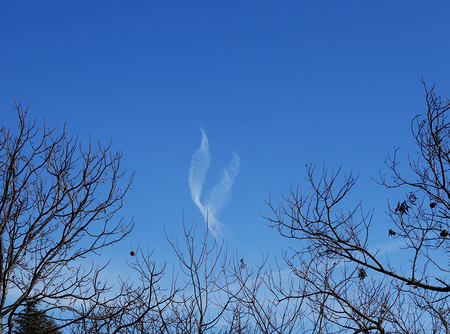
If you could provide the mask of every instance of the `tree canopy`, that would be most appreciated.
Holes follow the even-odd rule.
[[[283,237],[293,241],[292,248],[274,261],[267,254],[258,264],[247,262],[238,253],[229,257],[225,241],[212,238],[207,231],[199,234],[195,223],[190,226],[183,223],[183,234],[181,242],[166,230],[166,237],[178,260],[178,268],[168,275],[166,263],[158,265],[152,260],[152,251],[131,249],[128,266],[139,278],[135,281],[118,279],[118,289],[99,281],[99,273],[105,268],[85,267],[77,260],[119,241],[131,233],[133,222],[127,223],[113,218],[120,208],[130,183],[126,182],[123,192],[119,188],[121,154],[109,154],[110,146],[82,150],[77,141],[63,131],[60,135],[46,128],[39,135],[34,123],[25,122],[26,112],[18,105],[19,126],[16,134],[4,125],[0,142],[0,277],[0,308],[3,330],[13,334],[26,333],[33,326],[58,333],[63,330],[72,333],[322,333],[450,333],[450,261],[450,123],[448,119],[450,99],[439,96],[425,85],[426,112],[413,118],[410,129],[418,151],[407,156],[406,164],[401,161],[398,148],[385,159],[387,172],[381,172],[376,182],[383,188],[402,190],[402,195],[388,200],[386,220],[376,222],[372,211],[366,211],[358,200],[350,209],[346,204],[358,178],[341,170],[319,170],[313,165],[306,165],[306,183],[293,188],[277,202],[269,200],[267,222]],[[402,259],[396,262],[382,249],[374,248],[370,233],[375,230],[383,232]],[[45,310],[37,310],[38,302]]]

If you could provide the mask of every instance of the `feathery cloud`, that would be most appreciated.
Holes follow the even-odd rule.
[[[218,213],[231,198],[231,188],[238,173],[240,168],[240,160],[238,155],[234,152],[230,164],[223,171],[223,175],[221,181],[215,186],[207,197],[204,203],[201,202],[201,194],[206,177],[206,173],[211,163],[211,159],[209,151],[209,143],[206,135],[203,129],[200,129],[202,136],[200,148],[194,153],[191,159],[191,164],[189,172],[189,185],[193,202],[196,204],[203,216],[210,232],[216,239],[222,232],[222,226],[220,222],[217,218]]]

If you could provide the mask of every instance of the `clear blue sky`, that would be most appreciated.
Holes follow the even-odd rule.
[[[237,153],[240,159],[240,170],[234,181],[231,198],[217,217],[223,225],[230,252],[237,251],[251,261],[269,250],[275,255],[287,245],[259,214],[270,214],[264,200],[271,196],[275,200],[293,184],[304,184],[305,164],[311,163],[360,173],[360,181],[349,201],[357,202],[363,197],[366,209],[376,208],[377,227],[387,236],[386,197],[396,203],[398,196],[389,194],[371,181],[384,166],[384,157],[395,145],[404,147],[404,152],[414,153],[409,121],[417,114],[425,112],[424,91],[419,79],[422,75],[428,84],[436,82],[438,94],[450,94],[450,2],[446,1],[359,1],[3,1],[0,6],[0,118],[15,123],[13,95],[25,106],[30,101],[30,117],[45,118],[48,126],[67,124],[67,130],[86,144],[89,134],[106,144],[112,139],[114,149],[124,151],[123,165],[137,174],[122,215],[136,220],[136,228],[132,236],[106,256],[116,257],[140,243],[141,247],[155,248],[156,261],[167,259],[167,244],[164,238],[163,223],[177,234],[181,227],[183,211],[187,224],[196,219],[203,228],[203,216],[192,200],[188,180],[191,157],[200,146],[203,128],[209,141],[212,162],[206,177],[202,198],[220,181],[222,171]]]

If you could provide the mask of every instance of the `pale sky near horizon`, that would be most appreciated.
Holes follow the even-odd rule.
[[[125,259],[130,249],[138,245],[154,249],[156,262],[166,261],[168,248],[163,226],[179,235],[183,214],[187,225],[196,220],[203,229],[204,216],[192,199],[189,178],[192,156],[201,146],[204,131],[208,140],[211,162],[205,176],[200,201],[203,205],[217,184],[223,181],[223,170],[240,160],[230,189],[223,190],[223,207],[216,213],[232,256],[236,251],[252,262],[268,251],[275,255],[292,244],[281,238],[262,216],[271,214],[265,202],[270,196],[275,201],[293,185],[305,184],[305,164],[316,164],[319,173],[323,166],[359,174],[359,181],[348,202],[356,204],[363,198],[364,208],[376,210],[374,225],[381,232],[374,236],[374,245],[388,243],[387,199],[397,203],[398,193],[389,193],[372,181],[380,170],[385,171],[384,158],[396,146],[402,146],[402,153],[415,153],[410,130],[410,120],[426,108],[421,77],[440,94],[450,94],[450,3],[446,1],[340,1],[13,1],[0,3],[0,118],[15,126],[14,93],[23,106],[30,102],[30,118],[45,119],[49,127],[66,124],[67,131],[86,143],[89,136],[106,144],[112,139],[113,150],[124,150],[123,166],[137,174],[121,215],[137,222],[134,233],[118,247],[109,250],[104,256]]]

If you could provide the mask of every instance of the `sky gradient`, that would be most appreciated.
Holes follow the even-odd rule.
[[[403,153],[415,153],[409,123],[416,114],[427,112],[421,77],[431,86],[435,82],[438,94],[450,94],[450,3],[445,1],[197,1],[5,1],[0,6],[0,115],[9,125],[15,125],[14,96],[24,105],[30,102],[29,117],[44,119],[49,127],[66,125],[66,129],[83,143],[99,140],[106,145],[111,139],[113,150],[123,150],[123,166],[137,174],[121,215],[128,219],[134,218],[137,224],[133,235],[106,255],[123,262],[131,248],[141,247],[155,249],[155,260],[170,262],[163,227],[179,236],[183,215],[187,225],[196,220],[203,229],[206,203],[216,203],[213,214],[220,223],[231,253],[243,254],[247,262],[258,261],[264,253],[279,255],[280,250],[292,245],[279,237],[262,216],[271,214],[264,200],[276,200],[292,186],[304,184],[305,164],[316,164],[319,173],[323,166],[359,174],[359,181],[348,201],[354,205],[364,198],[364,208],[375,209],[374,223],[381,233],[374,233],[374,244],[387,243],[387,199],[396,203],[400,195],[385,190],[373,182],[384,165],[386,154],[401,145]],[[193,156],[206,142],[209,148],[197,161]],[[193,171],[191,164],[200,164],[202,158],[204,165]],[[222,198],[208,202],[215,194]]]

